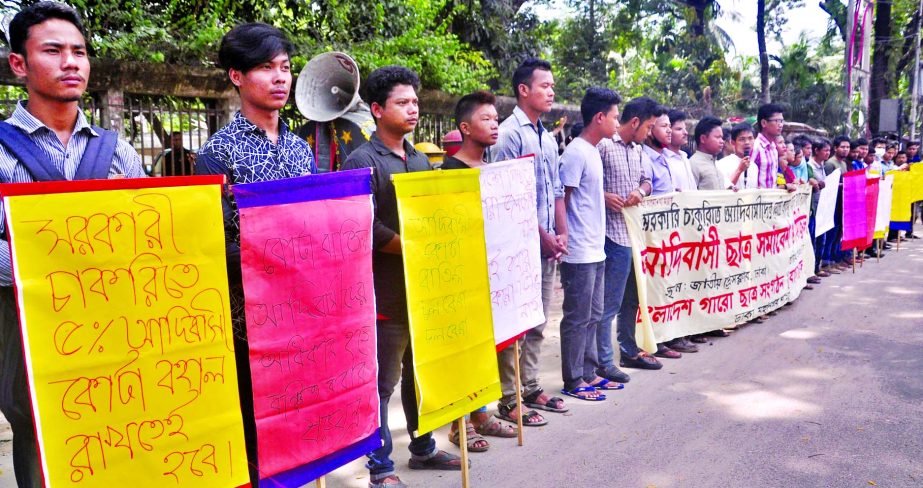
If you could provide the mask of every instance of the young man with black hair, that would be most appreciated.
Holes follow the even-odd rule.
[[[694,135],[696,146],[696,151],[690,159],[690,163],[698,190],[719,190],[724,188],[723,178],[716,166],[716,155],[722,151],[724,145],[722,124],[719,118],[711,116],[704,116],[695,127]]]
[[[825,236],[825,247],[824,254],[829,259],[830,269],[842,271],[848,268],[846,262],[848,255],[840,249],[840,245],[842,237],[842,200],[843,178],[845,174],[851,170],[851,162],[848,155],[852,149],[852,143],[849,137],[844,135],[834,137],[832,144],[833,154],[824,165],[825,174],[829,176],[834,170],[840,170],[840,176],[834,222],[834,227]]]
[[[667,112],[671,126],[671,136],[669,145],[664,148],[663,154],[670,168],[673,184],[676,191],[692,191],[696,189],[694,178],[689,164],[687,155],[683,150],[688,143],[688,130],[686,126],[687,114],[681,110],[672,109]]]
[[[195,169],[198,175],[224,175],[227,185],[284,179],[316,173],[315,160],[308,144],[289,130],[278,114],[288,100],[292,79],[290,57],[294,47],[281,31],[267,24],[249,23],[236,26],[223,36],[219,47],[218,60],[240,97],[241,108],[228,124],[210,136],[197,155]],[[239,387],[251,481],[255,485],[259,479],[256,432],[245,315],[245,303],[241,273],[239,216],[232,192],[226,191],[222,196],[226,244],[226,255]]]
[[[614,354],[611,329],[613,319],[616,320],[618,342],[620,349],[620,366],[653,370],[662,368],[662,364],[655,358],[640,349],[635,340],[635,321],[638,308],[638,295],[632,260],[631,245],[622,208],[639,204],[643,198],[651,194],[652,188],[650,177],[644,174],[641,143],[645,141],[655,120],[654,114],[658,109],[657,102],[647,97],[639,97],[628,102],[622,109],[618,131],[614,137],[601,139],[597,145],[603,164],[603,179],[606,209],[606,240],[605,245],[606,263],[603,314],[597,329],[597,342],[599,366],[598,375],[609,380],[622,383],[629,381],[629,376],[614,365]]]
[[[734,153],[717,161],[716,166],[724,179],[723,184],[725,188],[738,189],[753,189],[758,188],[758,168],[750,162],[749,156],[753,148],[754,138],[753,126],[746,123],[738,123],[731,128],[730,137]]]
[[[5,183],[123,177],[138,178],[145,176],[139,156],[127,142],[117,139],[119,134],[90,125],[78,105],[86,89],[90,73],[86,31],[78,14],[73,8],[57,2],[38,2],[22,9],[9,24],[10,53],[8,61],[12,72],[25,83],[28,99],[20,101],[0,130],[0,182]],[[17,486],[24,488],[40,487],[43,483],[22,346],[21,329],[18,318],[8,241],[0,238],[0,373],[0,409],[12,428],[13,468]],[[0,232],[5,227],[0,206]]]
[[[563,399],[546,395],[539,384],[541,346],[553,296],[553,285],[558,263],[567,250],[567,230],[564,205],[564,190],[559,177],[558,146],[553,136],[540,121],[541,115],[551,111],[554,100],[554,79],[549,62],[536,58],[528,58],[521,63],[513,75],[512,88],[518,102],[512,114],[500,124],[499,140],[492,150],[494,160],[499,161],[534,155],[537,197],[538,237],[542,259],[542,299],[546,322],[528,331],[521,340],[520,372],[524,405],[531,408],[561,413],[568,411]],[[517,416],[522,416],[524,426],[538,426],[547,424],[547,420],[535,410],[526,411],[515,402],[515,376],[510,373],[514,368],[515,354],[512,348],[506,348],[499,355],[502,395],[498,405],[499,417],[515,423]]]
[[[460,457],[438,450],[432,433],[414,437],[418,419],[405,283],[396,194],[391,178],[395,174],[431,170],[427,156],[416,150],[406,138],[415,128],[419,119],[419,101],[416,93],[420,85],[418,76],[407,67],[387,66],[373,71],[364,82],[376,128],[369,140],[350,154],[343,165],[343,169],[373,168],[372,189],[375,211],[373,223],[373,269],[377,312],[378,374],[380,405],[382,447],[369,454],[370,488],[401,488],[406,486],[395,474],[393,462],[390,457],[393,451],[393,442],[388,420],[388,405],[397,383],[401,383],[401,400],[411,441],[409,447],[411,454],[410,469],[461,470]]]
[[[439,169],[444,170],[477,168],[486,164],[487,149],[497,142],[499,135],[497,110],[495,106],[496,100],[494,95],[485,91],[476,91],[460,98],[455,107],[454,116],[455,122],[462,139],[460,149],[452,156],[447,156]],[[517,435],[516,430],[490,416],[485,407],[471,413],[466,422],[467,448],[472,452],[482,452],[489,449],[490,443],[482,436],[513,437]],[[449,434],[450,442],[459,446],[460,440],[457,422],[453,422]],[[514,367],[501,363],[503,367]],[[515,371],[507,373],[513,375]]]
[[[477,167],[486,164],[485,158],[488,148],[496,144],[499,137],[499,131],[498,116],[495,104],[497,98],[492,94],[485,91],[476,91],[460,98],[456,105],[454,113],[454,119],[462,138],[461,146],[455,154],[444,159],[441,169],[464,169]]]
[[[851,143],[851,149],[855,151],[855,155],[853,155],[851,160],[852,170],[856,170],[865,169],[866,165],[865,159],[867,154],[869,153],[869,143],[867,139],[863,138],[858,138]]]
[[[769,103],[759,107],[757,117],[757,125],[756,129],[759,133],[756,138],[750,157],[751,164],[755,165],[758,171],[757,188],[777,188],[776,176],[779,164],[777,151],[774,142],[777,136],[781,135],[784,124],[784,110],[780,105]]]
[[[915,141],[908,142],[905,150],[907,155],[908,163],[916,163],[921,161],[920,146],[921,148],[920,142]]]
[[[646,173],[652,179],[652,195],[660,195],[675,191],[670,167],[663,153],[665,148],[669,146],[672,135],[670,120],[665,107],[659,105],[654,113],[655,119],[652,125],[648,136],[642,146],[642,160]]]
[[[646,175],[651,178],[652,188],[652,196],[660,195],[676,191],[670,166],[666,158],[666,152],[672,139],[673,132],[667,108],[660,106],[654,112],[655,120],[651,127],[650,132],[642,148],[642,162]],[[698,347],[681,337],[665,343],[659,344],[655,356],[659,357],[676,359],[681,357],[682,353],[689,353],[698,352]]]
[[[796,149],[797,150],[801,151],[802,158],[806,162],[812,157],[813,153],[813,142],[811,138],[806,135],[801,135],[795,136],[792,141]]]
[[[836,270],[827,270],[824,262],[826,258],[825,253],[825,241],[828,231],[819,236],[815,236],[816,220],[816,213],[819,202],[820,192],[826,187],[826,173],[824,169],[824,165],[830,154],[830,148],[831,144],[829,140],[822,138],[812,143],[812,157],[805,163],[811,168],[814,179],[818,182],[812,193],[811,210],[811,217],[809,222],[809,226],[811,234],[814,238],[815,260],[815,276],[822,278],[830,276],[830,273],[840,273]]]
[[[597,328],[602,315],[604,297],[606,216],[603,186],[603,165],[596,146],[601,139],[611,138],[619,126],[617,104],[621,102],[619,95],[609,89],[593,87],[588,89],[581,102],[581,113],[585,129],[566,148],[561,160],[561,179],[565,189],[566,216],[569,235],[567,251],[560,266],[562,286],[564,290],[563,315],[560,326],[563,394],[587,401],[602,401],[607,397],[597,390],[616,390],[624,387],[617,382],[598,376],[599,363],[597,353]]]

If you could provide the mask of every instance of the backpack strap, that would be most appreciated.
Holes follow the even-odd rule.
[[[93,130],[100,135],[97,137],[90,137],[88,141],[82,158],[75,175],[74,180],[98,179],[107,179],[111,167],[117,143],[117,136],[116,132],[93,126]]]
[[[19,129],[4,121],[0,121],[0,142],[26,169],[35,181],[53,181],[66,180],[65,176],[46,158],[44,152],[25,134]]]

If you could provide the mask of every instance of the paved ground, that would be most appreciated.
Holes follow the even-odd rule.
[[[835,275],[763,324],[750,326],[679,360],[668,361],[663,371],[634,373],[629,387],[599,404],[569,402],[573,412],[563,415],[549,414],[551,422],[547,427],[527,428],[524,448],[515,446],[515,439],[493,440],[490,452],[472,455],[471,487],[563,486],[575,487],[923,487],[923,244],[915,241],[877,263],[872,260],[855,274]],[[405,468],[408,455],[399,401],[395,397],[391,406],[399,476],[414,487],[456,487],[461,485],[459,473],[419,473]],[[543,380],[548,391],[560,389],[558,313],[552,317],[551,337],[546,342]],[[359,460],[329,475],[329,487],[363,487],[368,479]],[[0,425],[0,488],[12,485],[8,436]],[[454,451],[442,429],[437,436],[440,446]]]

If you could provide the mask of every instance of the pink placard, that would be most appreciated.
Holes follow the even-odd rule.
[[[371,246],[372,204],[369,194],[312,201],[240,208],[241,256],[246,302],[247,329],[257,431],[260,480],[284,473],[289,481],[274,480],[273,485],[298,486],[379,446],[379,400],[377,390],[376,338]]]
[[[866,204],[866,176],[864,170],[847,172],[843,177],[843,233],[841,245],[841,250],[848,250],[863,246],[866,240],[868,231],[868,220]]]

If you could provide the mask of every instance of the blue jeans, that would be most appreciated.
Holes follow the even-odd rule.
[[[437,454],[435,441],[431,432],[416,438],[413,433],[418,427],[418,417],[412,361],[412,352],[409,346],[409,325],[389,320],[381,320],[377,322],[378,367],[378,381],[381,423],[380,434],[384,445],[368,455],[369,460],[366,466],[370,473],[371,482],[376,482],[394,474],[394,464],[390,457],[393,450],[392,436],[388,424],[388,404],[397,383],[401,382],[401,400],[411,441],[409,447],[412,457],[418,459],[427,459]]]
[[[596,263],[569,263],[565,262],[560,265],[562,286],[564,290],[563,315],[560,325],[562,374],[565,389],[569,391],[579,386],[584,382],[591,383],[595,378],[598,367],[597,354],[597,325],[602,315],[605,263],[601,261]]]
[[[612,323],[620,311],[630,275],[633,281],[631,247],[622,246],[607,238],[605,244],[606,262],[604,289],[604,298],[603,313],[596,330],[598,358],[600,373],[614,366],[614,352],[612,334]],[[634,318],[632,318],[631,327],[625,330],[618,324],[617,336],[620,348],[624,352],[628,352],[631,357],[636,356],[639,351],[634,339]],[[635,286],[635,306],[637,307],[637,295]]]
[[[0,292],[0,410],[11,426],[13,437],[13,465],[16,482],[19,488],[37,488],[43,485],[37,449],[37,444],[23,354],[21,333],[17,312],[17,305],[12,287],[1,287]]]

